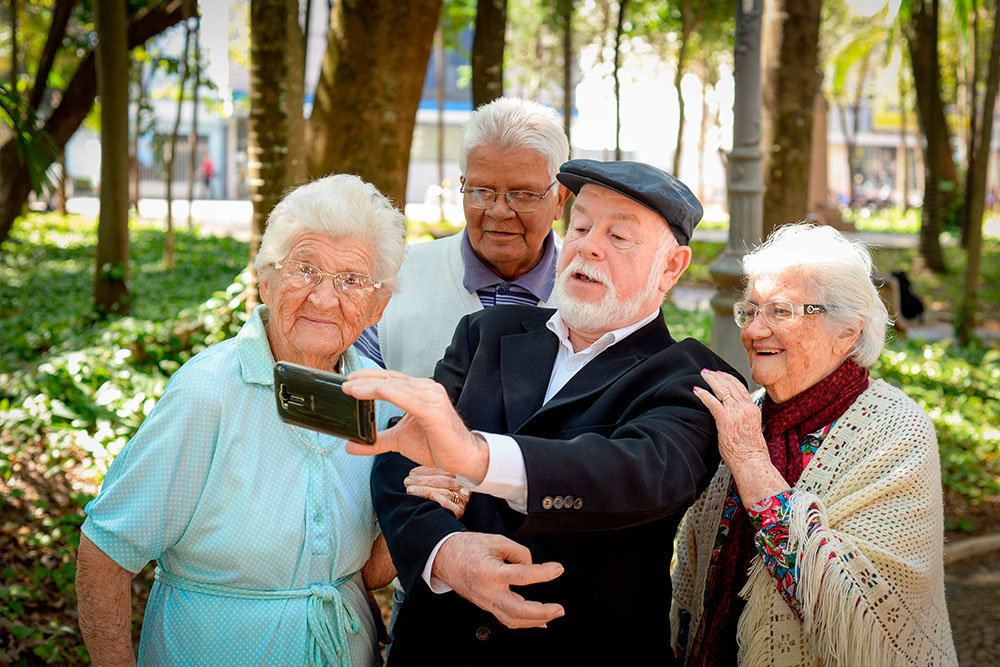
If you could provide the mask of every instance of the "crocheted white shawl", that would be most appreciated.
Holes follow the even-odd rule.
[[[748,601],[737,626],[740,665],[957,665],[945,601],[943,571],[943,517],[938,446],[932,423],[920,407],[899,390],[880,380],[874,381],[838,421],[802,473],[790,509],[789,540],[795,547],[800,574],[797,594],[802,603],[804,618],[801,622],[781,596],[762,560],[756,557],[741,595]],[[671,613],[672,645],[676,648],[679,610],[691,613],[690,632],[693,637],[702,616],[707,570],[732,474],[723,464],[706,490],[686,514],[679,531]],[[812,519],[820,523],[811,536],[805,533]]]

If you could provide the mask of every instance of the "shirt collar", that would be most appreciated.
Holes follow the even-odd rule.
[[[241,370],[241,379],[248,384],[273,385],[273,367],[275,362],[272,355],[265,328],[265,323],[269,315],[267,307],[262,304],[255,308],[246,324],[241,328],[236,337],[236,348]],[[363,366],[357,353],[352,346],[341,354],[340,372],[345,375]]]
[[[637,322],[604,334],[588,348],[580,351],[580,353],[598,354],[613,345],[621,341],[636,331],[654,320],[657,316],[661,316],[661,312],[659,308]],[[569,338],[569,329],[558,310],[546,321],[546,327],[558,337],[561,345],[567,347],[572,355],[575,352]]]
[[[514,284],[528,291],[541,301],[546,301],[550,297],[553,287],[556,269],[557,254],[554,231],[550,231],[543,243],[543,255],[538,264],[529,272],[513,281],[507,281],[498,276],[477,257],[467,234],[467,230],[462,230],[461,252],[464,270],[463,287],[470,293],[502,283]]]

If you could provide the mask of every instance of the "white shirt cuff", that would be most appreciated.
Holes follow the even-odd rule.
[[[459,476],[458,480],[466,488],[474,492],[489,495],[506,500],[512,509],[522,514],[527,514],[527,480],[523,455],[515,439],[510,436],[474,431],[485,439],[489,449],[489,461],[487,473],[481,483],[477,484],[469,479]]]
[[[422,572],[421,577],[433,593],[439,594],[449,592],[453,589],[442,580],[432,575],[433,563],[436,556],[442,545],[450,538],[460,533],[456,531],[445,536],[436,544],[429,557]]]

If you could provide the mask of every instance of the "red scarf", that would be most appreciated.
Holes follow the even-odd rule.
[[[849,359],[827,377],[803,392],[780,404],[765,396],[762,408],[762,424],[771,462],[791,487],[798,481],[803,469],[801,443],[805,437],[838,419],[869,386],[869,372]],[[749,568],[757,554],[753,539],[755,531],[741,503],[729,524],[729,533],[720,551],[707,587],[705,604],[699,627],[688,646],[690,657],[688,664],[701,666],[716,665],[736,665],[737,649],[736,634],[737,622],[746,602],[738,594],[747,582]]]

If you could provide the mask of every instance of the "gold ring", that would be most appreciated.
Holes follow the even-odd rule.
[[[721,402],[724,404],[727,399],[731,399],[734,397],[730,394],[727,394],[721,398]]]
[[[452,491],[452,499],[455,504],[458,504],[460,500],[460,496],[459,495],[456,491]]]

